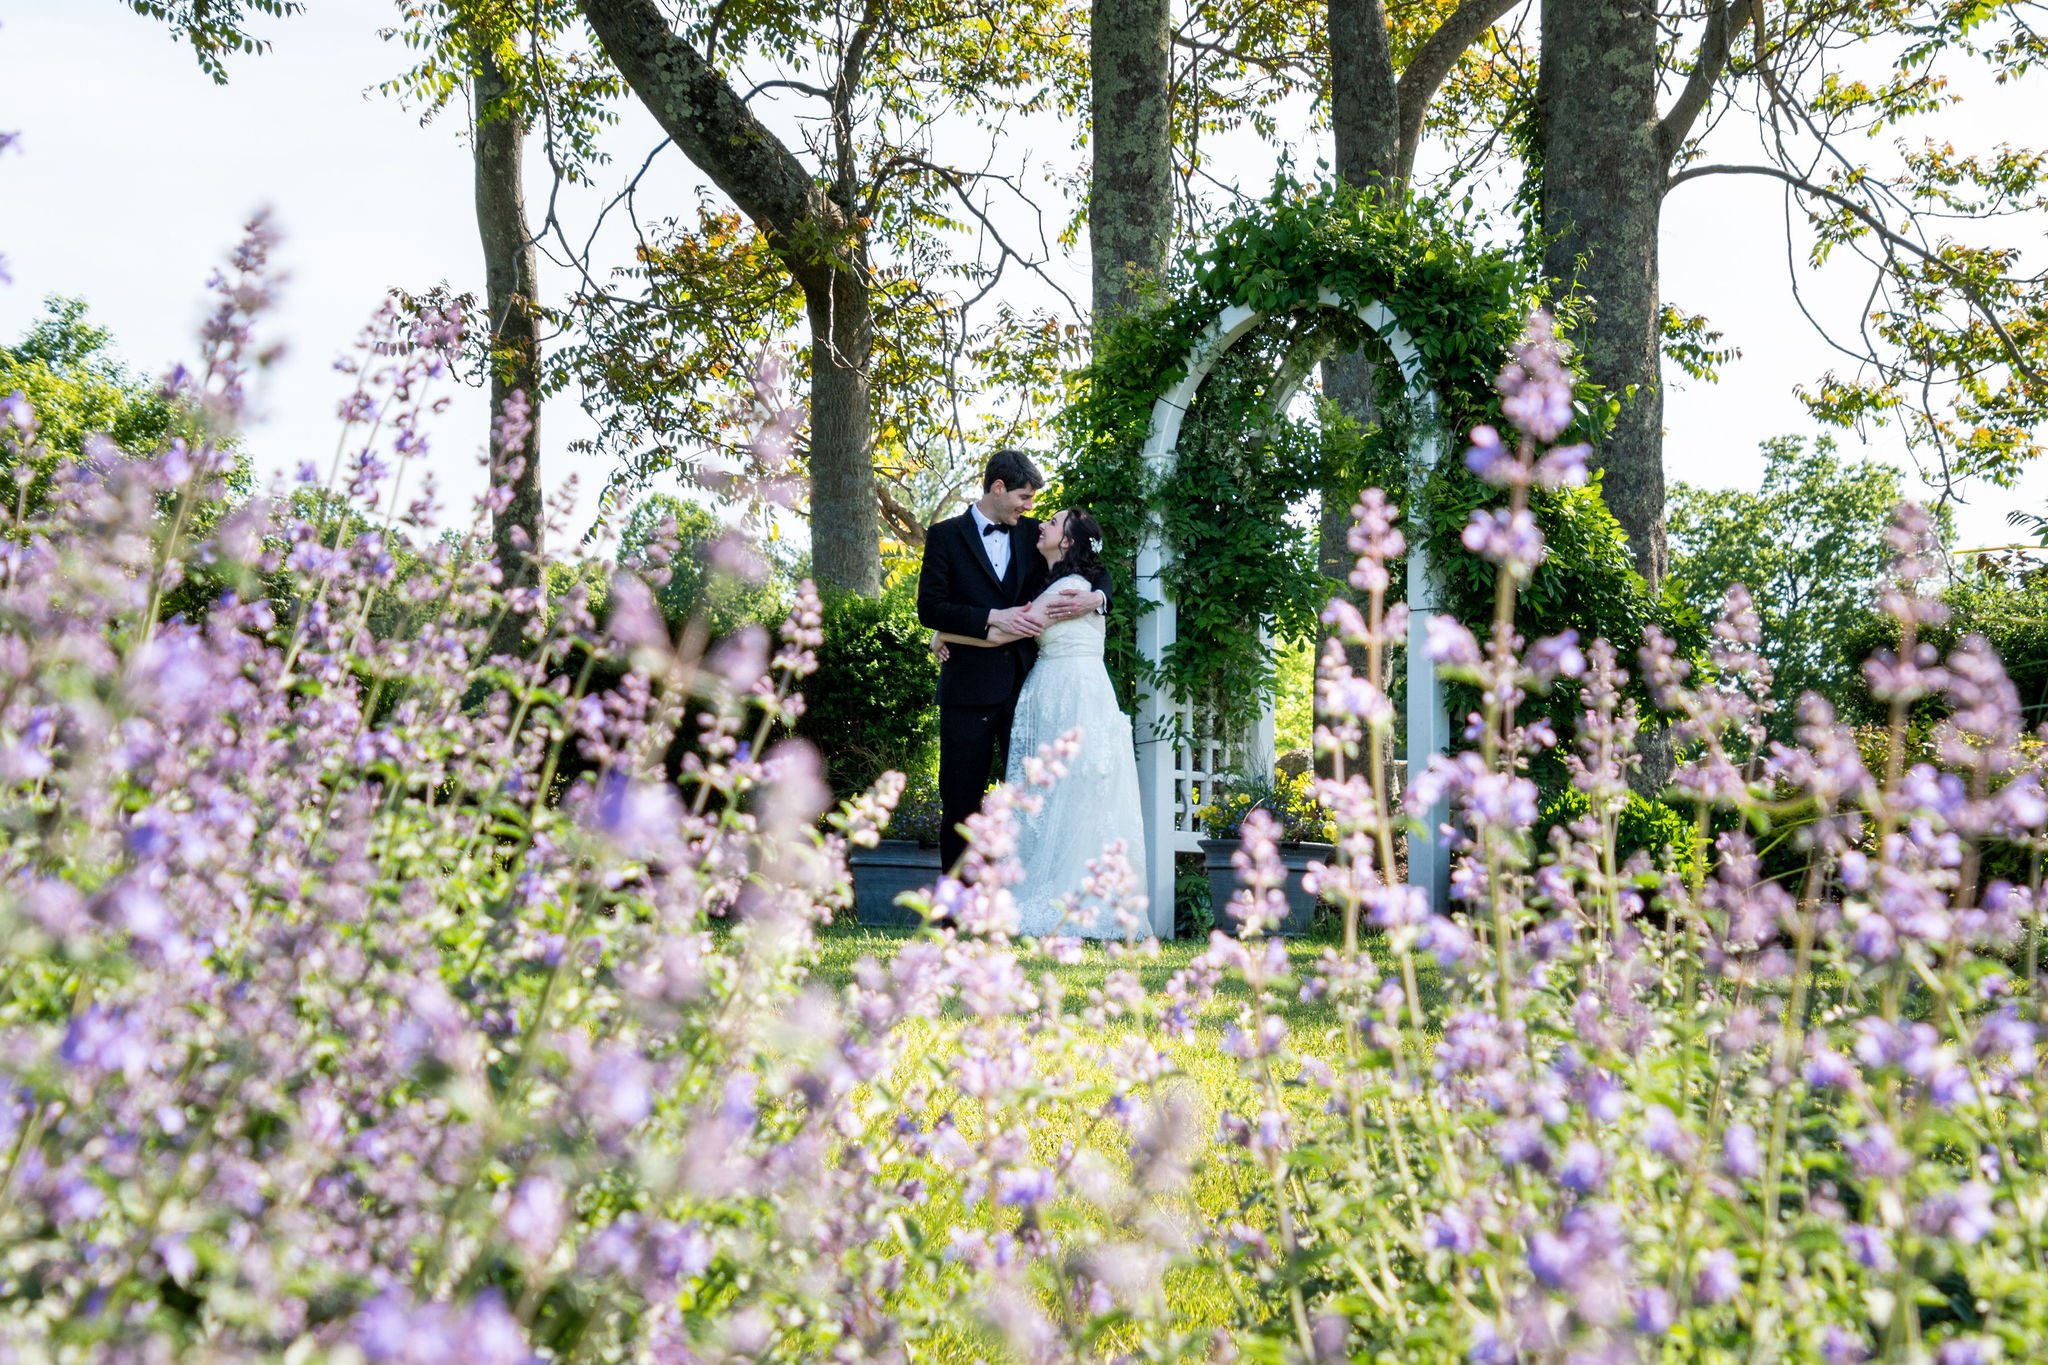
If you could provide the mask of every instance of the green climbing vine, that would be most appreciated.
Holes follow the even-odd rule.
[[[1314,187],[1283,178],[1256,208],[1225,228],[1212,247],[1178,264],[1150,308],[1126,314],[1102,332],[1059,420],[1064,470],[1054,500],[1088,505],[1106,529],[1105,555],[1123,610],[1114,613],[1109,666],[1128,704],[1139,677],[1135,559],[1141,526],[1157,515],[1166,547],[1165,584],[1178,608],[1178,631],[1155,679],[1176,694],[1218,707],[1227,724],[1252,719],[1273,687],[1273,657],[1262,623],[1281,640],[1307,633],[1332,584],[1315,572],[1315,528],[1287,514],[1313,493],[1346,498],[1374,483],[1410,501],[1410,451],[1435,434],[1447,458],[1421,474],[1422,530],[1448,609],[1470,623],[1490,617],[1493,571],[1463,549],[1460,536],[1470,511],[1497,496],[1463,469],[1464,432],[1499,417],[1493,381],[1541,288],[1532,261],[1480,250],[1450,211],[1424,200],[1389,206],[1345,187]],[[1631,653],[1650,621],[1687,636],[1675,608],[1634,573],[1622,532],[1593,486],[1540,497],[1535,508],[1550,540],[1550,557],[1525,587],[1517,622],[1533,636],[1568,628],[1604,636]],[[1190,349],[1217,314],[1233,304],[1260,310],[1268,321],[1222,356],[1202,385],[1182,427],[1173,469],[1155,477],[1141,458],[1155,401],[1184,375]],[[1274,408],[1289,377],[1331,352],[1360,348],[1377,363],[1379,424],[1363,433],[1327,413],[1320,422],[1299,421]],[[1350,303],[1382,301],[1412,339],[1439,400],[1435,418],[1413,410],[1391,351],[1352,311],[1323,305],[1325,289]],[[1594,387],[1582,386],[1577,439],[1596,439],[1611,421],[1612,406]]]
[[[1274,327],[1226,352],[1201,387],[1181,429],[1176,466],[1162,499],[1176,552],[1164,570],[1165,587],[1178,606],[1181,639],[1200,643],[1169,648],[1164,663],[1166,679],[1177,694],[1200,700],[1202,712],[1227,734],[1240,732],[1260,717],[1263,695],[1242,682],[1273,675],[1272,642],[1312,633],[1327,593],[1317,562],[1317,527],[1293,511],[1321,488],[1327,458],[1316,424],[1292,419],[1284,407],[1289,385],[1280,379],[1293,338],[1286,327]]]

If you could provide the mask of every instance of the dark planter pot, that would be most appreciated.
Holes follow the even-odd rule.
[[[903,892],[928,887],[938,880],[941,870],[938,849],[907,840],[883,839],[874,849],[852,849],[849,859],[854,885],[856,919],[864,927],[896,929],[922,927],[923,920],[916,911],[895,903]]]
[[[1289,937],[1307,934],[1314,923],[1317,899],[1303,888],[1302,875],[1311,861],[1329,862],[1334,857],[1334,846],[1324,843],[1306,842],[1279,845],[1279,856],[1289,875],[1281,890],[1289,911],[1275,932]],[[1200,840],[1210,889],[1213,925],[1235,934],[1240,928],[1226,907],[1239,888],[1231,855],[1240,847],[1238,838]]]

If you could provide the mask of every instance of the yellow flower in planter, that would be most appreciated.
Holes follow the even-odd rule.
[[[1235,839],[1246,816],[1255,808],[1266,809],[1281,823],[1283,843],[1330,842],[1332,827],[1327,813],[1315,799],[1312,778],[1307,774],[1290,775],[1282,773],[1264,781],[1240,776],[1227,777],[1208,803],[1199,807],[1197,815],[1206,836],[1212,839]]]

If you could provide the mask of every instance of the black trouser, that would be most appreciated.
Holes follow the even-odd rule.
[[[943,868],[953,872],[967,844],[956,828],[977,811],[990,784],[991,769],[999,779],[1006,767],[1009,736],[1015,704],[1014,698],[994,706],[941,705],[939,729],[940,751],[939,785],[943,823],[939,844]]]

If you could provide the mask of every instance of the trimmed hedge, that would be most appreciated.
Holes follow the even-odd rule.
[[[805,684],[806,711],[794,729],[813,743],[825,758],[828,782],[836,798],[844,799],[867,788],[888,769],[902,770],[915,782],[930,775],[937,762],[937,665],[928,648],[929,633],[916,619],[914,575],[906,577],[878,599],[831,591],[823,596],[823,645],[817,652],[819,669]]]

